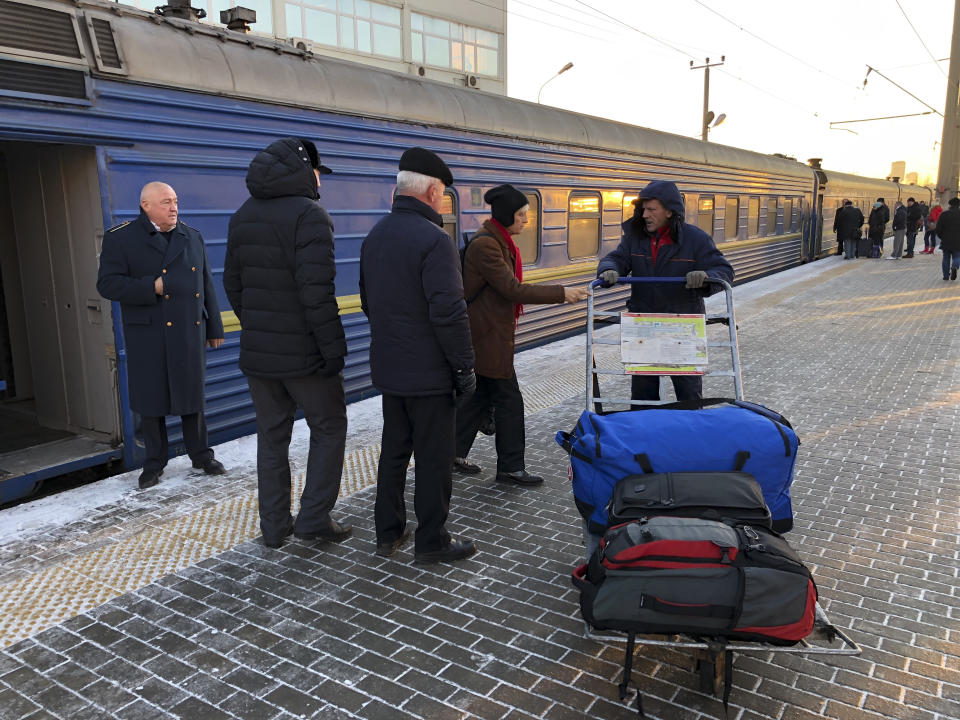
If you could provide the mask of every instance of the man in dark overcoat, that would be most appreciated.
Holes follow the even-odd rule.
[[[131,409],[140,415],[145,457],[139,485],[142,490],[157,484],[169,457],[165,418],[169,415],[181,416],[184,444],[194,466],[208,474],[222,474],[226,471],[209,446],[204,416],[205,346],[216,349],[223,343],[224,331],[202,237],[198,231],[178,220],[178,199],[172,187],[160,182],[150,182],[141,191],[139,217],[115,227],[105,233],[101,254],[97,288],[102,297],[120,303],[127,358],[128,385]]]
[[[474,360],[458,254],[453,240],[444,232],[441,209],[445,186],[453,185],[452,173],[440,157],[421,147],[405,151],[400,160],[396,194],[390,213],[376,224],[361,245],[360,290],[362,309],[369,319],[371,335],[370,358],[373,385],[382,393],[383,431],[378,471],[375,521],[378,556],[391,556],[407,537],[404,487],[411,451],[415,454],[415,511],[418,522],[415,539],[415,561],[428,563],[454,561],[475,553],[473,542],[453,540],[445,528],[451,496],[455,438],[455,400],[464,400],[475,390]]]
[[[941,249],[943,253],[942,266],[943,280],[957,280],[960,263],[960,198],[953,197],[948,201],[948,209],[940,214],[935,228],[936,234],[941,240]]]
[[[352,526],[340,524],[330,516],[339,494],[347,428],[344,386],[342,372],[347,349],[336,296],[333,222],[318,202],[319,175],[333,172],[321,163],[316,146],[308,140],[289,137],[275,141],[254,157],[245,179],[250,196],[230,219],[223,280],[227,297],[242,325],[239,365],[247,379],[256,412],[259,516],[265,546],[278,549],[292,532],[298,539],[340,541],[351,535]],[[291,516],[291,478],[288,454],[297,407],[302,409],[311,433],[305,480],[296,521]]]
[[[844,259],[853,259],[857,256],[858,242],[862,234],[862,229],[865,219],[860,209],[853,205],[849,199],[843,201],[842,207],[837,211],[834,222],[834,230],[837,236],[838,246],[842,244],[845,250]]]

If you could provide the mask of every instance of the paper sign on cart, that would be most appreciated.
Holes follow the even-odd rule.
[[[623,312],[621,316],[621,360],[628,374],[675,375],[696,375],[703,374],[707,361],[706,320],[704,314],[644,314]]]

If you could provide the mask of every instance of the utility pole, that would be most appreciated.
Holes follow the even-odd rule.
[[[958,185],[960,185],[960,115],[958,85],[960,81],[960,0],[955,0],[950,60],[942,136],[938,176],[936,189],[940,204],[943,205],[950,199],[958,196]]]
[[[708,139],[708,134],[710,123],[713,119],[713,115],[709,110],[709,88],[710,68],[724,64],[725,56],[721,56],[721,62],[711,64],[709,57],[705,59],[705,64],[700,66],[694,66],[693,61],[690,61],[690,70],[704,69],[704,94],[703,105],[702,128],[702,141],[706,142]],[[960,0],[956,1],[960,4]]]

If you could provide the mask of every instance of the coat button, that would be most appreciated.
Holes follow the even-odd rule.
[[[173,323],[169,321],[166,324],[167,327],[172,327]]]
[[[194,272],[196,271],[196,267],[191,267],[191,271]]]
[[[166,274],[167,272],[167,270],[166,269],[162,269],[162,274]]]
[[[195,325],[196,324],[198,327],[201,324],[200,321],[196,321]]]
[[[200,298],[200,294],[198,293],[196,293],[195,296],[196,298]]]
[[[164,298],[168,300],[170,299],[170,298],[169,294],[165,294],[167,295],[164,295]]]

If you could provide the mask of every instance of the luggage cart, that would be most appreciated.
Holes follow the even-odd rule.
[[[785,653],[797,655],[859,656],[863,650],[849,636],[832,624],[817,602],[814,632],[808,637],[792,647],[752,641],[720,642],[712,639],[679,635],[644,635],[637,637],[616,631],[596,632],[584,621],[585,637],[598,642],[626,643],[627,660],[622,681],[618,687],[621,701],[626,701],[635,642],[645,645],[691,650],[694,662],[694,671],[698,673],[700,692],[723,698],[725,708],[732,674],[733,653]],[[598,311],[594,307],[595,289],[603,285],[599,279],[588,286],[586,345],[586,380],[585,409],[591,412],[606,402],[621,405],[663,405],[670,401],[651,401],[600,397],[598,375],[626,375],[623,371],[599,368],[593,351],[596,345],[619,345],[621,340],[595,337],[594,324],[597,317],[619,318],[620,312]],[[744,400],[732,286],[724,280],[707,277],[707,282],[721,286],[725,294],[725,311],[706,315],[707,325],[721,323],[728,326],[728,340],[707,342],[708,348],[727,348],[730,354],[730,369],[707,368],[702,375],[732,378],[736,400]],[[617,284],[656,283],[685,283],[685,277],[620,277]],[[637,708],[643,718],[638,690]]]

